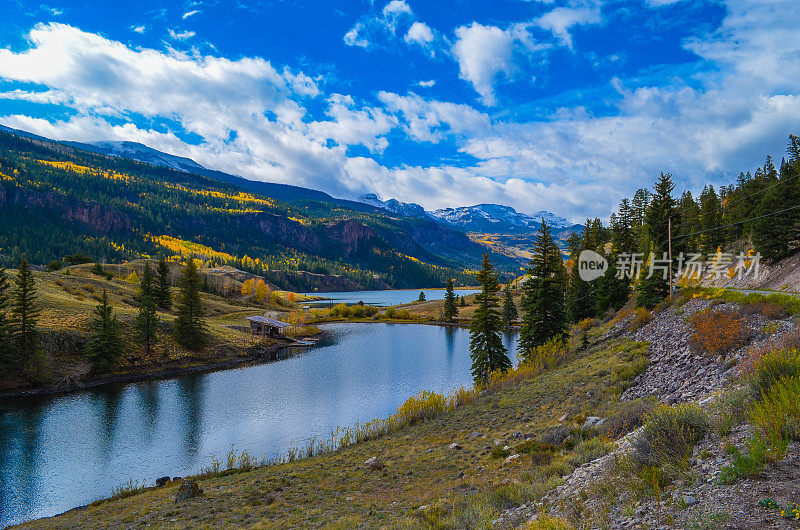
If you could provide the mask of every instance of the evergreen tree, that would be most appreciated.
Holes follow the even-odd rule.
[[[507,283],[504,290],[504,302],[502,312],[502,320],[504,328],[510,328],[513,323],[518,317],[518,312],[509,283]]]
[[[12,363],[13,347],[13,329],[11,320],[8,313],[10,308],[11,299],[9,293],[11,287],[9,278],[5,269],[0,269],[0,368],[5,368],[10,367]]]
[[[189,349],[196,350],[202,349],[208,340],[204,318],[204,309],[200,297],[200,289],[201,281],[194,260],[190,258],[184,270],[180,285],[180,292],[175,323],[175,335],[177,342]]]
[[[100,300],[94,311],[94,317],[89,326],[92,332],[92,336],[86,346],[85,354],[95,368],[102,370],[114,364],[124,349],[118,320],[109,303],[106,291],[104,290]]]
[[[576,248],[572,249],[570,260],[572,264],[566,297],[566,306],[568,319],[574,322],[595,316],[594,285],[581,279],[579,272],[579,255],[582,250],[593,250],[596,246],[597,238],[602,236],[598,230],[592,227],[593,222],[588,221]]]
[[[39,311],[36,305],[36,290],[34,278],[27,261],[23,259],[19,266],[15,289],[13,296],[11,308],[11,323],[14,336],[14,349],[12,362],[19,364],[27,362],[34,357],[39,347],[39,339],[37,327],[37,318]]]
[[[157,306],[163,310],[167,310],[171,309],[172,305],[170,273],[170,269],[164,258],[160,258],[156,271],[157,275],[157,283],[155,287],[155,301]]]
[[[446,322],[453,322],[454,318],[458,315],[457,296],[454,292],[453,279],[448,279],[446,286],[443,308],[443,317]]]
[[[636,252],[636,238],[633,227],[633,215],[629,199],[625,198],[621,202],[619,206],[618,214],[612,224],[612,247],[614,252],[630,254]]]
[[[156,287],[153,276],[153,272],[151,267],[149,261],[145,261],[145,265],[139,285],[139,297],[142,301],[147,298],[154,299],[156,294]]]
[[[426,296],[424,292],[425,291],[420,291],[419,298],[418,296],[418,301],[423,302],[421,301],[426,301]]]
[[[485,384],[493,371],[505,371],[512,366],[499,332],[502,327],[498,297],[499,285],[497,277],[487,253],[483,258],[482,267],[476,276],[482,288],[480,293],[476,294],[475,299],[476,308],[470,328],[470,347],[472,362],[472,374],[476,382]]]
[[[159,325],[159,319],[155,302],[153,296],[151,295],[142,298],[139,312],[134,322],[134,327],[137,333],[138,338],[143,345],[147,356],[151,354],[153,345],[157,343],[158,338],[157,333]]]
[[[672,272],[670,265],[665,279],[663,271],[655,269],[650,276],[649,260],[651,256],[657,264],[667,255],[668,245],[668,223],[671,218],[673,234],[680,232],[680,223],[677,213],[676,202],[672,195],[674,188],[674,183],[670,174],[661,173],[655,185],[655,191],[645,216],[646,226],[650,241],[648,259],[642,269],[642,278],[638,289],[639,293],[637,303],[641,307],[651,307],[669,295],[669,276]]]
[[[549,227],[543,222],[533,248],[533,256],[528,269],[528,278],[522,288],[522,307],[523,311],[522,324],[519,341],[519,349],[522,359],[536,347],[551,339],[564,336],[568,330],[565,303],[566,286],[564,269],[560,251],[553,240]]]
[[[616,256],[612,255],[607,258],[609,266],[604,275],[599,278],[595,281],[595,296],[596,314],[601,316],[610,309],[616,311],[622,308],[627,301],[630,292],[629,281],[626,277],[621,278],[617,277]]]
[[[796,209],[786,211],[777,215],[769,215],[773,213],[791,208],[800,204],[800,187],[797,182],[800,175],[800,162],[791,162],[782,165],[780,177],[765,194],[756,212],[757,216],[768,216],[755,221],[753,228],[753,242],[755,247],[765,259],[778,259],[788,256],[800,246],[800,210]]]
[[[465,295],[463,295],[461,296],[460,305],[462,307],[467,307],[466,298],[465,300]]]
[[[721,225],[722,215],[722,209],[720,200],[713,186],[706,186],[703,190],[700,196],[700,227],[703,232],[699,237],[701,251],[706,255],[710,255],[715,253],[718,247],[724,244],[724,232],[716,229]]]

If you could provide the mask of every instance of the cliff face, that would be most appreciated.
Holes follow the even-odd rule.
[[[85,201],[55,192],[39,192],[14,186],[8,188],[0,185],[0,208],[6,208],[12,206],[19,208],[32,215],[40,215],[46,212],[57,214],[63,221],[72,221],[81,223],[100,233],[105,234],[132,229],[132,223],[127,215],[98,203]]]

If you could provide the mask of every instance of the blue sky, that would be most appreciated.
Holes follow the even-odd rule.
[[[672,172],[681,185],[696,189],[706,182],[720,184],[761,163],[766,154],[782,156],[788,133],[800,132],[800,17],[795,0],[560,0],[320,1],[58,2],[41,3],[0,0],[0,123],[58,139],[135,141],[246,177],[308,186],[350,199],[368,191],[433,208],[497,201],[527,213],[545,209],[578,221],[591,215],[606,218],[621,198],[651,183],[660,170]]]

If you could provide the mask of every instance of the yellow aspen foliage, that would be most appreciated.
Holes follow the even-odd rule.
[[[241,293],[246,296],[249,295],[253,294],[254,290],[254,283],[255,283],[253,279],[247,279],[243,284],[241,289]]]
[[[270,293],[270,289],[266,284],[263,279],[259,279],[259,280],[255,288],[255,300],[260,303],[269,300]]]
[[[139,278],[136,272],[132,271],[129,275],[125,277],[125,281],[133,285],[137,285],[139,282]]]

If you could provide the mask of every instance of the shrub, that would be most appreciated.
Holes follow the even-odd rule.
[[[540,371],[550,370],[558,366],[569,359],[571,353],[568,344],[564,339],[558,338],[552,338],[543,344],[535,347],[534,349],[523,354],[522,364]]]
[[[599,324],[599,322],[597,319],[589,317],[582,320],[576,325],[577,333],[580,334],[586,332],[593,327]]]
[[[749,370],[749,385],[754,400],[761,400],[763,395],[768,394],[771,388],[780,380],[786,378],[795,378],[800,376],[800,352],[796,349],[785,349],[770,352],[753,363]]]
[[[50,262],[49,262],[47,266],[47,270],[53,272],[51,271],[56,271],[62,268],[62,262],[58,260],[54,260]]]
[[[647,309],[643,307],[635,308],[634,315],[630,327],[631,331],[635,331],[643,327],[653,319],[652,313]]]
[[[800,378],[796,377],[779,379],[768,391],[762,394],[761,399],[753,404],[751,412],[752,421],[774,446],[778,446],[782,440],[800,440]]]
[[[743,454],[739,449],[730,444],[726,449],[732,457],[730,466],[723,467],[717,480],[722,484],[733,484],[737,479],[757,475],[762,470],[768,460],[770,449],[769,445],[757,434],[747,442],[747,453]]]
[[[535,519],[530,521],[522,526],[520,530],[569,530],[573,528],[566,520],[556,517],[552,517],[546,514],[541,514]]]
[[[404,425],[413,425],[418,422],[427,420],[442,413],[450,408],[447,398],[440,394],[429,391],[423,391],[415,396],[413,396],[399,406],[396,412],[397,419]]]
[[[602,434],[607,438],[612,439],[616,439],[636,429],[642,425],[648,415],[652,413],[656,405],[652,400],[635,399],[631,401],[623,402],[618,413],[609,417],[603,425],[601,429]]]
[[[709,425],[708,415],[696,404],[671,406],[661,405],[648,415],[642,431],[633,441],[633,454],[640,465],[659,465],[665,463],[679,461],[686,457],[697,442],[701,440],[707,433]]]
[[[570,428],[564,425],[559,425],[545,431],[541,437],[542,443],[554,446],[562,446],[564,443],[570,435]]]
[[[690,323],[693,329],[693,341],[698,348],[708,354],[714,356],[726,353],[744,344],[750,336],[750,332],[746,326],[742,317],[731,312],[722,310],[714,310],[710,308],[694,314],[690,319]]]
[[[727,436],[731,432],[733,427],[746,422],[748,408],[750,401],[750,391],[746,387],[729,390],[719,396],[715,402],[711,405],[712,417],[712,423],[720,436]]]

